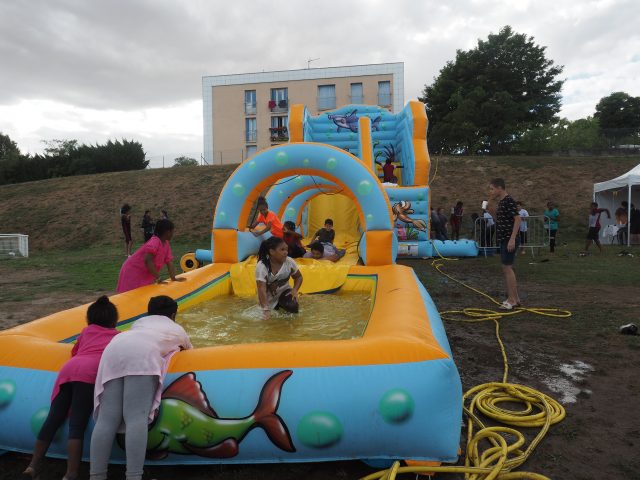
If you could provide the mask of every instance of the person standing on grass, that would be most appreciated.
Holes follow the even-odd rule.
[[[460,233],[460,229],[462,224],[462,219],[464,211],[462,201],[458,201],[455,206],[451,209],[451,213],[449,222],[451,226],[451,240],[459,240]]]
[[[589,222],[589,226],[585,248],[585,255],[593,241],[599,249],[599,252],[602,253],[602,247],[599,238],[599,233],[601,228],[600,219],[602,213],[606,213],[608,218],[611,218],[609,210],[605,208],[598,208],[598,202],[592,202],[590,207]]]
[[[143,229],[144,241],[145,243],[152,238],[154,231],[155,223],[151,216],[150,210],[146,210],[143,217],[141,224],[141,228]]]
[[[549,231],[549,239],[550,253],[554,253],[556,244],[556,239],[558,228],[559,211],[553,202],[549,201],[547,204],[547,209],[543,212],[545,224],[545,228]]]
[[[527,253],[525,248],[527,241],[528,227],[526,219],[529,215],[528,211],[524,207],[524,203],[521,201],[516,202],[519,209],[519,215],[521,219],[519,231],[519,239],[521,248],[520,253],[521,255]]]
[[[174,224],[168,220],[159,220],[155,227],[155,233],[150,240],[143,245],[131,256],[125,261],[120,270],[117,287],[117,292],[122,293],[142,286],[160,283],[160,272],[163,266],[166,265],[172,281],[185,281],[185,278],[177,278],[172,262],[173,258],[170,245],[170,241],[174,233]]]
[[[69,419],[67,450],[67,470],[62,480],[76,480],[79,476],[79,469],[82,455],[84,434],[93,409],[94,387],[101,357],[105,348],[119,332],[116,328],[118,317],[117,308],[106,296],[102,296],[87,308],[87,326],[82,330],[71,352],[71,358],[64,364],[57,377],[53,388],[51,405],[48,415],[39,432],[30,463],[20,477],[24,480],[39,478],[43,470],[42,462],[59,428]]]
[[[490,182],[489,189],[490,198],[498,202],[496,215],[497,233],[497,243],[500,249],[501,263],[507,289],[508,298],[500,305],[500,309],[511,310],[516,307],[520,306],[520,301],[517,286],[516,276],[513,270],[513,265],[518,246],[519,240],[518,236],[521,220],[516,203],[512,197],[507,193],[505,182],[502,178],[495,178]]]
[[[125,247],[125,256],[127,257],[131,256],[132,246],[133,242],[131,232],[131,206],[125,203],[121,208],[120,212],[121,214],[121,224],[124,235]]]

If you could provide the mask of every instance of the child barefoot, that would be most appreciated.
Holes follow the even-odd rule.
[[[281,237],[270,237],[261,244],[258,256],[258,261],[255,272],[259,304],[262,308],[264,319],[270,319],[271,309],[282,308],[291,313],[297,313],[299,308],[298,301],[298,292],[303,280],[302,276],[294,260],[288,257],[288,246]],[[289,284],[289,277],[294,279],[293,290]]]
[[[71,352],[72,358],[66,362],[59,373],[53,388],[51,408],[38,436],[30,464],[22,475],[23,480],[37,478],[42,470],[42,461],[58,429],[69,416],[69,429],[67,449],[68,453],[67,470],[64,479],[73,480],[77,479],[82,453],[84,432],[93,408],[94,385],[99,364],[102,353],[113,337],[119,333],[115,328],[118,317],[117,309],[106,296],[102,296],[94,303],[90,305],[87,311],[87,327],[83,329]]]

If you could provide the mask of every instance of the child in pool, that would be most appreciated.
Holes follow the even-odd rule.
[[[281,308],[291,313],[297,313],[299,309],[298,300],[298,292],[302,283],[303,279],[295,261],[288,256],[288,247],[283,239],[275,236],[266,240],[261,244],[258,255],[258,261],[255,272],[258,298],[265,320],[270,318],[271,310]],[[289,278],[293,278],[294,282],[293,289],[289,283]]]
[[[115,329],[118,318],[117,308],[106,296],[102,296],[94,303],[90,305],[87,311],[87,326],[81,332],[71,352],[72,358],[64,364],[58,375],[53,389],[51,406],[47,417],[38,435],[34,448],[34,452],[29,465],[20,478],[27,479],[37,478],[42,471],[42,461],[59,427],[69,418],[69,430],[67,447],[68,459],[65,480],[75,480],[78,476],[78,472],[82,455],[84,433],[94,405],[94,386],[100,360],[104,349],[119,332]]]
[[[302,235],[296,232],[296,227],[294,222],[290,221],[286,221],[283,225],[283,238],[288,247],[288,253],[289,257],[294,258],[299,258],[303,256],[306,252],[301,240],[303,239]]]

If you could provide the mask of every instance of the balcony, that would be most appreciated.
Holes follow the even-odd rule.
[[[245,114],[248,115],[255,115],[257,111],[256,104],[254,103],[245,103]]]
[[[256,143],[257,141],[257,130],[248,130],[250,131],[246,131],[245,140],[248,143]]]
[[[289,139],[288,131],[287,127],[272,127],[268,130],[270,130],[270,142],[287,142]]]
[[[279,113],[288,112],[288,100],[283,100],[275,101],[277,100],[271,100],[268,102],[268,106],[269,110],[273,113]]]
[[[317,97],[317,109],[318,111],[334,109],[336,108],[336,97],[334,96],[328,96],[324,97]]]
[[[392,104],[392,94],[390,93],[378,93],[378,105],[386,107],[387,106],[391,106]]]

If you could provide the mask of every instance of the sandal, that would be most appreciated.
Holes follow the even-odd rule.
[[[500,309],[505,310],[512,310],[520,305],[518,304],[512,304],[505,300],[502,303],[499,307]]]

